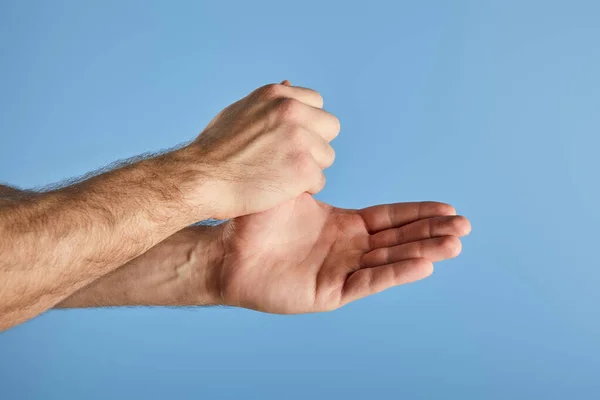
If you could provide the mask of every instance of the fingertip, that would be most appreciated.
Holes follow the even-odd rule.
[[[426,270],[424,275],[423,278],[424,279],[432,275],[435,269],[434,264],[432,263],[430,263],[427,270]]]
[[[434,267],[433,262],[432,263],[429,259],[423,258],[414,259],[416,268],[418,268],[419,273],[415,280],[418,280],[426,278],[431,275],[434,271]]]
[[[444,203],[441,204],[444,204],[445,212],[448,214],[446,215],[450,215],[454,216],[458,214],[457,213],[456,209],[452,206],[448,204]]]
[[[424,258],[422,258],[421,257],[420,262],[423,268],[424,269],[428,271],[433,272],[433,270],[434,266],[432,261],[428,259]]]
[[[284,80],[280,83],[283,85],[287,86],[291,86],[291,82],[290,81],[286,79],[287,80]]]
[[[439,244],[444,250],[444,254],[445,254],[447,258],[455,258],[461,253],[462,249],[462,243],[457,236],[445,236],[438,238]]]
[[[470,221],[465,217],[461,215],[457,215],[457,216],[453,218],[454,226],[456,230],[457,235],[460,236],[465,236],[471,233],[472,227]]]
[[[465,236],[470,234],[472,230],[472,226],[469,220],[465,217],[463,217],[466,222],[466,225],[464,235]]]

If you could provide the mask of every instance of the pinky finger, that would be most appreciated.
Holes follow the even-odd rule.
[[[342,294],[342,304],[346,304],[364,297],[375,294],[389,288],[400,285],[409,283],[423,279],[432,274],[433,270],[433,265],[431,261],[423,258],[416,258],[403,261],[371,268],[363,268],[352,273],[346,280]]]

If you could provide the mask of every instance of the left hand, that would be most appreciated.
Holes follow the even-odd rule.
[[[359,210],[340,209],[315,200],[307,193],[270,210],[237,218],[226,223],[223,229],[224,256],[219,272],[211,275],[218,276],[218,292],[221,298],[217,303],[248,308],[270,313],[291,314],[333,310],[353,301],[397,285],[409,283],[429,276],[433,271],[433,262],[455,257],[461,252],[461,243],[458,237],[468,234],[471,228],[468,219],[456,215],[452,207],[443,203],[428,202],[381,205]]]

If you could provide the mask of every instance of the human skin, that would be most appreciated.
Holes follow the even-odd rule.
[[[196,142],[205,148],[216,147],[220,152],[203,149],[213,168],[205,175],[218,195],[213,198],[226,205],[232,219],[218,226],[187,226],[158,241],[154,246],[106,272],[84,282],[73,280],[60,295],[41,291],[41,296],[49,298],[41,311],[53,306],[60,308],[138,305],[224,305],[244,307],[266,312],[290,314],[333,310],[355,300],[394,286],[424,278],[432,273],[432,263],[456,256],[461,250],[459,237],[469,233],[471,224],[447,204],[431,202],[381,205],[359,210],[339,209],[315,200],[311,195],[323,185],[321,169],[331,163],[315,160],[327,154],[332,158],[332,149],[320,147],[321,155],[312,156],[319,168],[314,170],[315,179],[301,192],[277,190],[271,198],[254,187],[263,187],[269,194],[274,188],[265,176],[258,173],[262,165],[248,163],[247,148],[255,145],[256,139],[245,142],[232,133],[246,123],[256,127],[251,118],[242,121],[243,106],[238,102],[217,116],[211,123]],[[45,195],[0,186],[0,209],[37,200]],[[337,128],[330,125],[320,133],[325,141],[304,141],[298,135],[296,144],[308,142],[323,145],[335,136]],[[6,320],[5,328],[36,314],[21,312]],[[258,200],[236,203],[226,196],[258,195]],[[221,118],[226,120],[230,129],[220,136],[216,130]],[[218,165],[233,159],[224,170],[226,178],[218,179]],[[322,101],[312,94],[314,106],[322,106]],[[0,308],[5,303],[5,293],[0,291]],[[218,144],[235,142],[229,149]],[[280,90],[269,86],[266,94]],[[307,89],[301,89],[303,97],[310,93]],[[328,117],[325,126],[336,122]],[[279,168],[276,180],[284,175]],[[299,159],[296,151],[291,160]]]
[[[395,286],[425,278],[433,272],[432,263],[457,256],[461,250],[460,236],[468,234],[471,228],[468,219],[456,215],[454,208],[444,203],[429,202],[388,204],[357,210],[340,209],[315,200],[309,194],[304,194],[270,210],[237,218],[216,226],[191,227],[178,233],[128,264],[69,297],[56,307],[63,308],[138,305],[223,305],[243,307],[271,313],[290,314],[333,310],[355,300]]]
[[[227,219],[267,210],[305,193],[318,193],[326,182],[322,170],[332,164],[335,154],[329,143],[338,133],[340,128],[338,119],[322,109],[323,100],[316,91],[292,86],[287,83],[263,86],[225,109],[213,119],[196,140],[179,149],[127,165],[60,189],[22,195],[4,187],[5,197],[0,206],[0,330],[24,321],[50,308],[83,287],[115,270],[191,224],[208,218]]]

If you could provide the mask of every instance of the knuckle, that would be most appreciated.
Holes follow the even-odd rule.
[[[396,228],[398,229],[392,230],[394,239],[395,237],[396,242],[401,244],[407,242],[406,238],[406,234],[405,229],[400,228]]]
[[[316,166],[315,161],[311,154],[305,151],[296,150],[292,154],[292,161],[290,166],[292,170],[294,175],[298,181],[301,185],[313,186],[316,181],[315,174],[318,169],[319,173],[321,169]]]
[[[287,141],[293,149],[303,149],[305,142],[305,135],[302,129],[298,125],[294,125],[288,129]]]
[[[306,147],[306,141],[303,133],[299,128],[291,127],[287,133],[281,136],[280,143],[278,146],[279,150],[286,156],[289,162],[294,165],[305,161],[303,159],[308,151]]]
[[[314,169],[313,167],[314,161],[312,157],[309,153],[302,151],[297,150],[295,159],[295,163],[298,170],[302,175],[310,174]]]
[[[259,88],[256,92],[259,97],[264,99],[268,99],[277,97],[281,95],[282,91],[282,85],[278,84],[269,84]]]
[[[276,107],[276,111],[281,119],[288,122],[293,122],[297,121],[300,115],[302,108],[300,101],[290,98],[281,98],[277,103]]]
[[[452,232],[455,226],[454,221],[451,217],[444,216],[442,217],[435,217],[427,218],[428,223],[426,224],[428,228],[427,232],[429,237],[443,236],[445,232]]]

